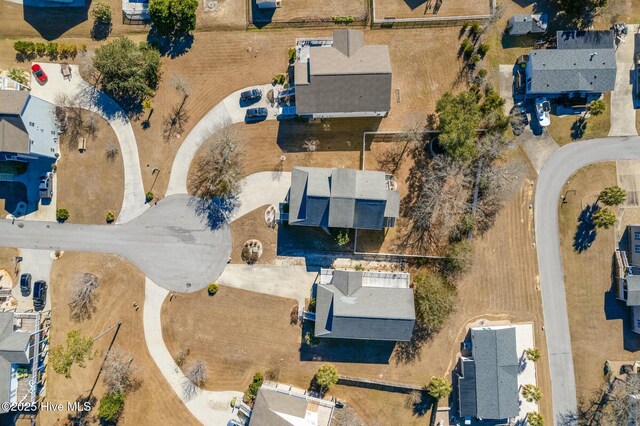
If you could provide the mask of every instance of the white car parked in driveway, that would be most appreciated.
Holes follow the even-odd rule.
[[[544,97],[535,99],[535,105],[536,115],[541,126],[546,127],[550,125],[550,114],[551,108],[550,103],[546,97]]]

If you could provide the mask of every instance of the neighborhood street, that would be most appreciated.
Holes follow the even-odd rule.
[[[569,144],[556,150],[548,157],[539,173],[535,199],[535,232],[546,336],[549,355],[550,370],[552,381],[552,395],[555,423],[558,424],[559,417],[576,413],[577,407],[576,389],[564,281],[559,235],[558,218],[558,204],[563,186],[573,173],[591,163],[606,161],[640,159],[640,137],[612,137],[601,139],[596,139]]]
[[[219,277],[226,266],[231,250],[231,235],[228,225],[222,225],[219,229],[211,230],[206,213],[199,214],[193,197],[185,195],[176,195],[164,199],[138,217],[122,225],[79,225],[50,222],[0,220],[0,229],[4,246],[45,250],[60,250],[111,253],[120,255],[136,266],[158,285],[170,291],[183,292],[192,292],[200,290]]]

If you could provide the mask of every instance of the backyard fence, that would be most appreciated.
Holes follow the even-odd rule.
[[[348,386],[385,391],[387,392],[402,393],[407,394],[416,391],[420,391],[424,390],[424,386],[401,384],[377,380],[358,378],[340,375],[339,377],[338,384]]]
[[[392,17],[376,18],[376,11],[375,0],[371,0],[372,17],[371,26],[372,29],[405,29],[416,28],[439,27],[450,27],[459,26],[470,23],[474,21],[483,22],[489,22],[493,17],[496,12],[496,0],[490,0],[490,13],[485,15],[453,16],[414,18],[400,18]]]
[[[303,17],[284,20],[260,19],[253,16],[253,0],[247,0],[247,25],[248,29],[261,29],[265,27],[273,29],[300,28],[319,28],[352,27],[363,28],[367,26],[369,21],[369,11],[367,6],[364,12],[357,16],[353,16],[353,21],[346,23],[334,18],[333,16],[325,17],[314,17],[305,18]]]

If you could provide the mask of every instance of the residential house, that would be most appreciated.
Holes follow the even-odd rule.
[[[627,250],[618,249],[615,253],[615,276],[616,298],[625,302],[626,306],[632,310],[632,330],[640,335],[640,225],[628,225],[626,232],[626,236],[628,244]]]
[[[0,401],[14,403],[21,402],[32,403],[37,400],[39,389],[39,366],[40,356],[39,349],[40,313],[26,313],[0,312]],[[7,408],[1,408],[0,415],[9,412]]]
[[[259,389],[251,414],[249,422],[249,426],[326,426],[330,425],[335,404],[331,401],[310,396],[306,391],[286,385],[265,381]]]
[[[415,323],[415,314],[413,290],[410,286],[409,274],[402,272],[374,272],[321,269],[316,286],[315,337],[332,338],[395,341],[410,341]]]
[[[604,93],[613,91],[615,86],[617,67],[612,35],[607,32],[563,31],[558,33],[556,49],[535,49],[529,52],[526,68],[526,81],[525,90],[527,98],[534,98],[543,96],[562,104],[585,106],[590,102],[601,97]]]
[[[548,24],[547,14],[543,13],[538,14],[516,14],[511,17],[508,22],[508,27],[509,35],[521,35],[542,33],[546,32]]]
[[[304,167],[292,167],[291,187],[287,196],[288,212],[281,212],[281,219],[288,221],[289,225],[342,228],[380,230],[395,226],[395,221],[399,214],[400,197],[393,180],[392,176],[380,171],[368,171],[348,169]]]
[[[458,400],[459,415],[463,418],[473,418],[484,421],[499,421],[506,424],[518,416],[520,411],[518,378],[519,366],[519,360],[516,348],[516,329],[512,326],[494,326],[470,328],[472,357],[460,357],[457,374]]]
[[[385,117],[390,109],[392,70],[388,47],[384,45],[365,45],[363,30],[342,29],[334,31],[332,38],[305,39],[296,40],[296,59],[294,70],[295,114],[308,118],[368,117]]]
[[[58,156],[58,126],[56,120],[56,110],[54,105],[23,90],[0,90],[0,160],[10,160],[26,162],[33,159],[48,158],[54,161]]]

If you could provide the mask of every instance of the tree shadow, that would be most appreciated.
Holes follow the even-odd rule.
[[[91,39],[98,41],[104,40],[108,37],[112,30],[112,22],[107,22],[95,21],[91,29]]]
[[[583,117],[585,116],[581,116],[572,124],[571,131],[571,138],[574,140],[581,139],[586,131],[587,127],[587,123],[585,118]]]
[[[432,397],[424,390],[420,391],[414,391],[408,394],[405,400],[405,408],[411,410],[414,416],[421,417],[425,416],[431,409],[434,405],[434,401]]]
[[[593,219],[593,214],[599,209],[598,204],[594,203],[586,206],[581,212],[579,217],[575,235],[574,236],[573,247],[576,252],[581,253],[589,248],[595,240],[597,232]]]
[[[238,198],[234,195],[232,195],[222,198],[214,198],[210,200],[202,199],[204,198],[192,197],[189,201],[189,205],[194,207],[196,214],[202,218],[210,229],[214,230],[219,229],[228,223],[228,220],[239,205],[240,203]]]
[[[408,365],[413,364],[421,359],[420,357],[422,349],[425,343],[429,341],[432,336],[425,327],[417,323],[414,327],[411,339],[405,342],[397,342],[393,356],[396,366],[401,365]]]
[[[23,18],[28,23],[39,33],[42,38],[49,41],[61,37],[64,33],[88,20],[88,11],[91,2],[82,0],[74,0],[64,7],[47,7],[44,4],[50,5],[52,3],[39,0],[23,0]],[[7,17],[2,19],[8,19]]]
[[[186,54],[191,48],[195,38],[190,34],[178,37],[166,36],[161,35],[152,27],[147,37],[147,42],[161,53],[161,55],[166,56],[172,59]]]

